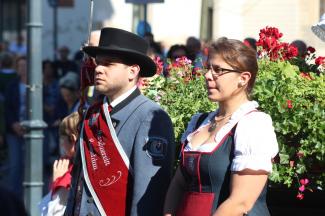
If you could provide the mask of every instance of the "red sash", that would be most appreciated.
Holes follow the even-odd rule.
[[[84,176],[87,185],[96,204],[101,215],[118,216],[123,216],[126,214],[127,206],[127,191],[128,179],[131,171],[128,158],[118,140],[108,112],[108,107],[105,101],[103,105],[99,104],[92,106],[88,111],[83,123],[80,142],[80,146]]]

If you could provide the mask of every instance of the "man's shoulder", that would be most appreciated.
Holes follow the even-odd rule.
[[[145,96],[144,95],[140,95],[135,98],[122,109],[116,113],[116,116],[123,116],[123,118],[129,118],[126,116],[133,116],[137,119],[141,121],[145,120],[149,120],[156,116],[166,117],[168,116],[166,112],[156,103]]]
[[[137,110],[139,112],[146,113],[150,112],[161,111],[165,112],[160,105],[143,95],[141,95],[138,97],[139,101],[141,101]]]
[[[121,121],[136,122],[150,121],[153,119],[157,119],[158,117],[164,119],[168,119],[169,117],[167,113],[156,103],[145,96],[143,95],[139,95],[136,97],[120,109],[112,114],[112,118],[117,119]]]

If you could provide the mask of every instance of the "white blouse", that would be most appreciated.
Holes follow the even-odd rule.
[[[241,105],[232,115],[228,121],[218,132],[215,137],[214,142],[201,145],[194,149],[191,145],[191,138],[204,127],[210,124],[210,120],[216,115],[217,111],[211,112],[205,120],[201,124],[197,130],[193,131],[200,114],[195,114],[190,121],[186,130],[182,136],[181,140],[183,144],[186,139],[189,143],[185,146],[184,151],[190,151],[211,152],[230,131],[237,123],[236,130],[234,136],[234,157],[231,166],[231,171],[240,171],[247,168],[254,170],[264,170],[268,172],[272,172],[272,158],[274,158],[278,152],[278,145],[271,117],[266,113],[258,111],[252,112],[258,107],[258,103],[255,101],[250,101]]]

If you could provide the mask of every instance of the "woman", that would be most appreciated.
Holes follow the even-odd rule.
[[[272,158],[278,153],[278,147],[270,116],[257,110],[258,104],[254,101],[250,101],[249,96],[253,87],[258,69],[255,51],[238,40],[221,38],[210,46],[209,54],[208,69],[205,75],[208,93],[208,97],[211,101],[218,102],[219,109],[210,113],[200,123],[200,114],[193,116],[182,138],[183,145],[181,162],[167,193],[165,204],[165,216],[172,215],[183,216],[201,215],[219,215],[223,216],[234,215],[256,215],[260,216],[269,215],[266,203],[266,184],[268,175],[272,170]]]

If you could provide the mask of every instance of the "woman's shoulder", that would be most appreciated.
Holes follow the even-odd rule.
[[[252,128],[259,127],[268,126],[272,125],[272,119],[270,115],[262,111],[257,110],[253,110],[242,117],[238,123],[238,125],[243,125],[246,127],[254,127]]]
[[[264,112],[258,111],[254,111],[244,116],[238,123],[235,134],[235,141],[237,149],[245,149],[249,152],[263,152],[268,151],[273,152],[272,154],[274,157],[274,153],[278,151],[276,136],[272,121],[271,116]]]

